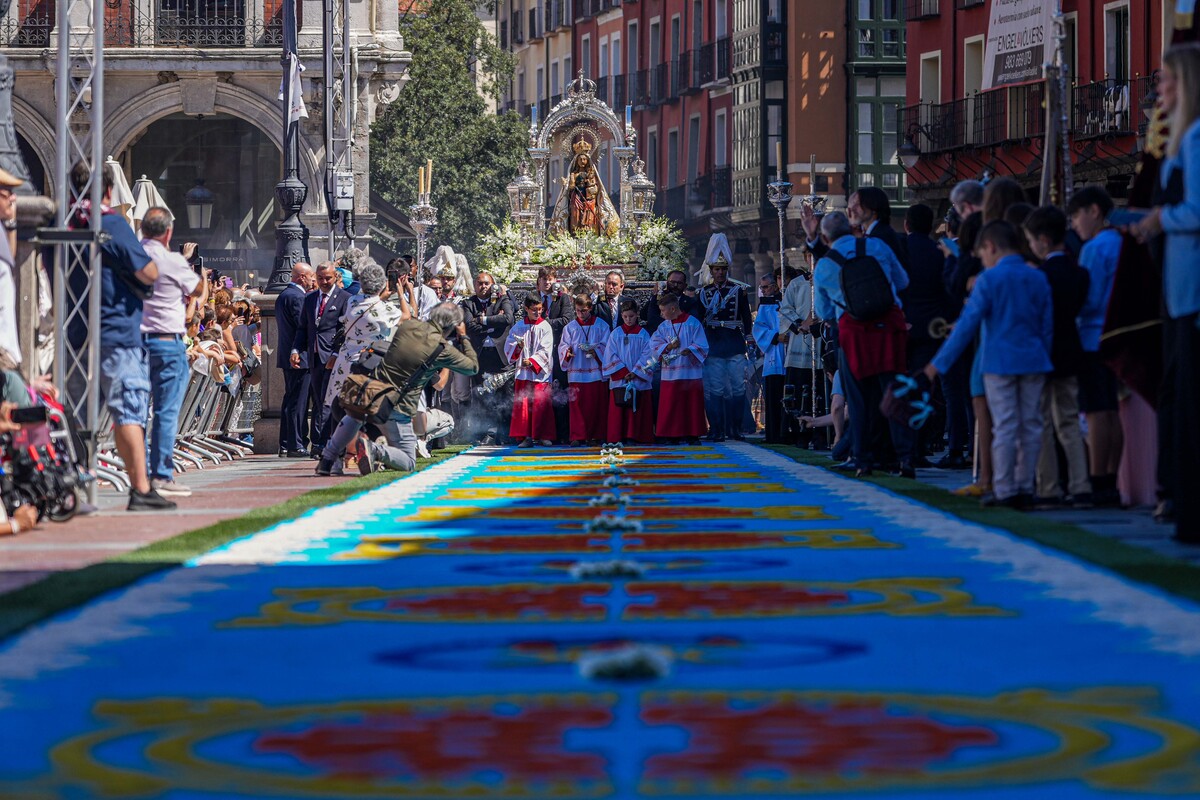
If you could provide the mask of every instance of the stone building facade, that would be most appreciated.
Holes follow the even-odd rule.
[[[110,0],[104,22],[105,91],[104,150],[121,164],[131,184],[144,174],[153,181],[176,216],[177,236],[197,240],[211,265],[245,281],[250,273],[269,276],[275,245],[274,230],[278,215],[273,191],[282,169],[281,41],[282,0]],[[0,42],[17,74],[13,105],[17,133],[36,188],[52,196],[55,143],[55,0],[17,0],[0,22]],[[397,3],[350,3],[357,80],[353,97],[357,105],[354,158],[357,232],[365,236],[372,220],[368,171],[369,127],[379,109],[399,97],[410,56],[398,31]],[[302,216],[310,231],[314,259],[327,248],[329,225],[324,194],[322,1],[298,0],[299,54],[305,67],[303,82],[309,117],[301,124],[300,177],[310,188]],[[207,230],[189,230],[184,195],[200,180],[215,196],[213,219]]]

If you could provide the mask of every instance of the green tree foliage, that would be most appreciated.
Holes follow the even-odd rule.
[[[446,243],[475,261],[476,248],[483,235],[505,219],[508,213],[506,186],[516,173],[526,145],[527,127],[514,111],[499,115],[489,113],[485,98],[498,99],[516,67],[514,57],[502,49],[476,16],[476,10],[488,5],[470,0],[426,0],[411,4],[399,23],[406,47],[413,53],[409,80],[396,101],[382,112],[372,127],[371,185],[392,203],[405,210],[416,201],[418,169],[429,159],[434,161],[431,203],[438,208],[438,222],[431,245]]]

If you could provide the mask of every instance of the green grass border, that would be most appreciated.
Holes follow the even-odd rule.
[[[283,502],[250,511],[240,516],[177,535],[80,569],[55,573],[25,587],[0,595],[0,642],[44,620],[161,571],[176,567],[189,560],[233,541],[295,518],[311,510],[342,502],[353,496],[391,483],[414,473],[384,471],[365,476],[357,476],[331,486],[313,490]],[[438,451],[429,459],[418,459],[416,471],[420,471],[468,450],[470,446],[456,445]]]
[[[1001,529],[1020,537],[1057,550],[1135,581],[1155,587],[1185,599],[1200,602],[1200,567],[1159,554],[1151,550],[1100,535],[1071,524],[1003,508],[982,508],[977,499],[959,497],[944,489],[917,481],[887,476],[873,476],[863,480],[970,522]],[[791,446],[759,445],[766,449],[790,458],[799,463],[829,469],[831,464],[827,456]]]

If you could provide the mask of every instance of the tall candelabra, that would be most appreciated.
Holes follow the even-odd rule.
[[[417,249],[416,260],[419,271],[424,269],[426,249],[431,234],[437,223],[437,208],[431,205],[429,191],[418,193],[418,202],[410,207],[410,223],[416,235],[417,241]]]
[[[802,197],[801,201],[803,206],[811,209],[815,215],[823,215],[828,200],[827,196],[817,195],[815,190],[816,184],[816,155],[811,155],[810,159],[809,182],[809,194]],[[825,373],[817,367],[817,338],[814,334],[812,338],[811,354],[812,383],[811,392],[811,401],[815,417],[817,408],[817,395],[816,391],[818,375],[820,371],[823,389],[829,388],[825,383]],[[809,277],[810,287],[810,316],[815,314],[815,263]],[[828,391],[823,391],[822,395],[826,401],[825,413],[829,413],[829,398]]]
[[[785,247],[785,229],[786,211],[792,200],[792,184],[784,179],[781,168],[776,180],[767,184],[768,201],[775,207],[778,217],[779,251],[780,255],[780,285],[781,291],[786,290]]]

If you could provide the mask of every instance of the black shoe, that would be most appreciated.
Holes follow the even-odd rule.
[[[163,497],[152,489],[148,492],[143,494],[131,488],[127,511],[171,511],[177,509],[177,504]]]
[[[852,460],[848,460],[834,465],[830,469],[841,472],[852,472],[858,469]]]
[[[915,467],[911,464],[900,464],[896,469],[890,472],[890,476],[916,480],[916,476]]]
[[[1050,510],[1061,509],[1070,502],[1058,497],[1033,497],[1033,508],[1037,510]]]
[[[315,470],[315,476],[322,477],[326,477],[331,476],[334,463],[332,459],[322,458],[319,462]]]
[[[309,453],[303,450],[289,450],[281,454],[283,458],[292,459],[306,459],[310,457]]]
[[[320,460],[322,456],[323,448],[313,448],[310,453],[309,457],[314,460]]]
[[[1068,496],[1063,503],[1075,509],[1089,509],[1094,507],[1094,501],[1091,492]]]
[[[1030,496],[1025,496],[1026,500],[1022,500],[1022,495],[1014,495],[1004,498],[998,498],[994,494],[984,495],[980,502],[981,507],[988,508],[1007,508],[1019,510],[1023,507],[1028,507],[1028,503],[1032,501]]]
[[[1102,490],[1098,492],[1094,491],[1092,497],[1094,506],[1098,508],[1119,508],[1123,507],[1119,490],[1115,489]]]
[[[970,469],[970,461],[960,454],[948,454],[932,464],[933,468],[940,469],[955,470]]]
[[[870,477],[872,476],[873,472],[870,468],[862,468],[856,470],[854,477],[860,479]]]
[[[1153,520],[1159,524],[1169,524],[1174,522],[1175,516],[1173,501],[1168,499],[1163,499],[1158,502],[1153,513]]]

